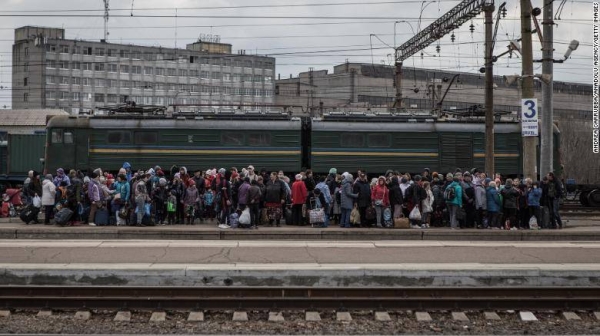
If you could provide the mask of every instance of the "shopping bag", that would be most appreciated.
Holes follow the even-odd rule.
[[[319,224],[323,224],[325,220],[325,214],[323,209],[319,207],[319,209],[310,210],[309,212],[309,216],[310,224],[313,225]]]
[[[39,196],[35,196],[33,199],[33,203],[32,203],[34,207],[39,208],[41,208],[42,204],[41,203],[41,198]]]
[[[239,224],[244,225],[250,225],[251,223],[251,218],[250,211],[249,207],[246,207],[243,211],[238,220]]]
[[[532,216],[529,221],[529,225],[530,229],[535,230],[539,229],[539,224],[538,226],[537,218],[534,216]]]
[[[418,207],[419,206],[415,206],[412,211],[411,211],[409,215],[409,219],[415,221],[420,221],[422,218],[420,211]]]
[[[359,225],[361,222],[360,213],[356,207],[351,211],[350,218],[350,223],[354,225]]]

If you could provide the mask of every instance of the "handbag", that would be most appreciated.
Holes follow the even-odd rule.
[[[119,210],[118,214],[119,218],[123,219],[127,219],[129,215],[129,211],[128,207],[124,206]]]
[[[411,211],[409,215],[409,219],[415,221],[420,221],[422,218],[420,211],[418,207],[419,206],[415,206],[412,211]]]
[[[350,215],[350,223],[354,225],[359,225],[361,222],[360,213],[356,207],[354,207]]]
[[[365,214],[365,219],[369,221],[372,221],[376,219],[376,213],[375,209],[371,206],[370,206],[366,209]]]
[[[409,219],[403,216],[402,217],[394,218],[394,228],[402,229],[406,229],[410,228],[410,226]]]
[[[325,214],[323,209],[321,208],[317,208],[319,209],[310,210],[309,213],[309,220],[311,225],[320,224],[324,223],[325,219]]]

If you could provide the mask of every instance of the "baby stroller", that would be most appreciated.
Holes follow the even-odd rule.
[[[2,200],[1,217],[15,217],[19,214],[25,203],[22,198],[21,191],[20,189],[7,189],[5,193],[2,196]]]

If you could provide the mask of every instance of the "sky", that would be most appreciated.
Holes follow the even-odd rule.
[[[380,64],[393,64],[394,46],[399,46],[460,2],[456,0],[300,0],[111,0],[108,26],[109,42],[184,48],[186,44],[196,41],[203,34],[219,35],[222,43],[232,43],[234,52],[245,50],[247,54],[269,55],[276,58],[276,73],[285,78],[313,68],[333,71],[333,67],[346,61]],[[104,33],[104,4],[102,0],[0,0],[0,106],[10,107],[12,48],[15,28],[31,25],[65,28],[67,39],[101,40]],[[592,54],[592,0],[565,0],[561,15],[555,19],[555,59],[561,58],[572,39],[580,41],[579,47],[565,63],[555,65],[555,80],[591,84]],[[405,66],[476,73],[483,64],[484,42],[483,13],[454,31],[454,43],[449,34],[439,41],[439,54],[436,50],[437,42],[405,61]],[[520,37],[519,0],[506,0],[506,17],[500,19],[494,53],[498,55],[506,50],[509,41]],[[501,57],[495,65],[494,73],[498,75],[509,75],[521,73],[521,59],[515,55]],[[541,44],[535,34],[533,40],[534,59],[541,59]],[[543,7],[543,0],[532,0],[533,7]],[[535,63],[533,73],[541,73],[541,63]],[[555,14],[562,1],[554,1]],[[469,28],[472,23],[475,30],[471,33]],[[496,8],[502,3],[497,1]]]

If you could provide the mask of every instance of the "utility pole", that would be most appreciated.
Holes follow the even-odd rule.
[[[397,109],[401,109],[403,104],[402,99],[403,101],[402,92],[402,62],[397,60],[398,57],[396,55],[395,70],[395,77],[394,84],[396,91],[394,107]]]
[[[550,79],[542,82],[542,117],[541,138],[540,177],[542,177],[553,171],[553,77],[553,33],[553,0],[544,0],[543,13],[543,40],[542,49],[543,53],[542,60],[542,75],[550,75]]]
[[[493,52],[493,17],[494,6],[493,3],[484,5],[485,22],[484,20],[485,28],[485,138],[485,171],[491,178],[495,173],[494,151],[495,145],[494,122],[493,89],[493,62],[492,58]]]
[[[520,0],[521,14],[521,26],[522,48],[521,52],[522,56],[522,99],[534,98],[533,77],[533,61],[531,27],[531,9],[530,0]],[[536,137],[527,136],[523,138],[523,174],[525,178],[529,178],[536,179],[536,168],[537,162]]]

